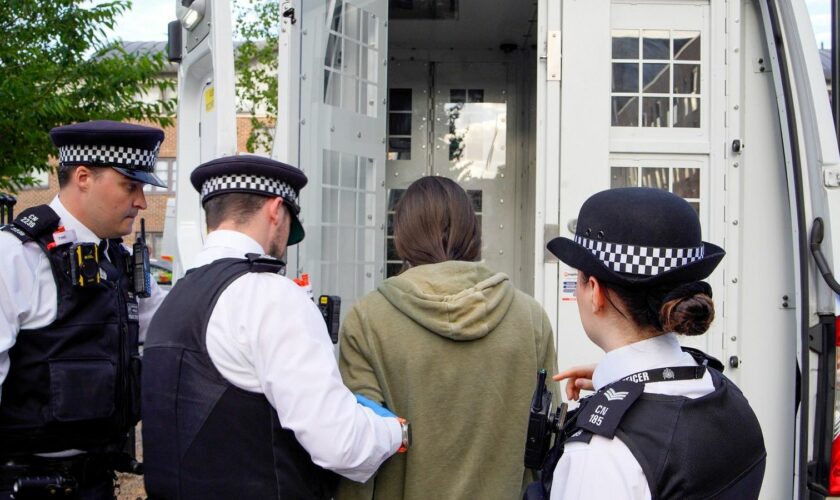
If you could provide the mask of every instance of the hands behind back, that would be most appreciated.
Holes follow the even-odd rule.
[[[396,418],[395,414],[383,406],[360,394],[354,394],[358,404],[359,404],[372,410],[376,414],[382,417],[387,417]]]

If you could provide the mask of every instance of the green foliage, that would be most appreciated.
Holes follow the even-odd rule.
[[[234,6],[235,24],[235,38],[244,41],[236,48],[235,67],[237,78],[237,95],[243,108],[250,113],[251,132],[248,138],[246,148],[250,153],[257,150],[271,151],[273,143],[273,133],[277,115],[278,101],[278,39],[281,17],[279,0],[237,0]]]
[[[127,54],[116,41],[107,41],[107,31],[113,29],[117,16],[130,7],[130,1],[107,1],[94,6],[84,0],[3,0],[0,4],[0,132],[0,190],[15,190],[33,183],[31,173],[49,171],[48,158],[55,153],[48,134],[50,129],[63,124],[96,119],[127,120],[149,120],[164,126],[170,124],[175,105],[173,101],[146,103],[137,98],[152,88],[173,89],[175,82],[158,79],[166,63],[165,54]]]

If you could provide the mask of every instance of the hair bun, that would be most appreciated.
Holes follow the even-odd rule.
[[[686,335],[699,335],[707,331],[714,318],[715,313],[710,284],[703,282],[694,282],[677,287],[665,296],[660,311],[660,321],[664,330]]]

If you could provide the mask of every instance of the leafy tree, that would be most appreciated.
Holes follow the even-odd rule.
[[[141,102],[137,97],[154,88],[174,88],[174,82],[159,80],[159,75],[166,63],[164,54],[127,54],[117,41],[109,41],[106,33],[114,27],[115,19],[131,5],[125,1],[106,1],[94,6],[83,0],[3,0],[0,4],[0,132],[0,190],[15,190],[33,183],[32,173],[49,171],[48,158],[55,153],[48,134],[50,129],[59,125],[95,119],[130,120],[147,120],[163,125],[170,124],[175,102]]]
[[[279,0],[235,0],[234,5],[235,27],[235,37],[242,41],[236,49],[235,62],[235,69],[237,76],[237,86],[236,91],[242,108],[250,113],[251,131],[247,140],[246,148],[250,153],[259,150],[271,152],[278,105],[278,40],[281,17]]]

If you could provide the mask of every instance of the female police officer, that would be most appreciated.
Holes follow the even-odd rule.
[[[557,446],[547,464],[554,466],[551,499],[588,498],[757,498],[763,478],[766,455],[760,426],[749,404],[735,385],[720,373],[723,365],[702,353],[681,348],[675,334],[700,335],[707,330],[715,314],[709,284],[699,281],[708,277],[725,254],[721,248],[701,240],[700,222],[692,207],[678,196],[659,190],[644,188],[620,188],[597,193],[584,202],[579,215],[574,240],[556,237],[547,248],[561,260],[578,270],[577,301],[586,336],[607,353],[592,374],[595,394],[583,400],[579,411],[567,425],[565,446]]]

